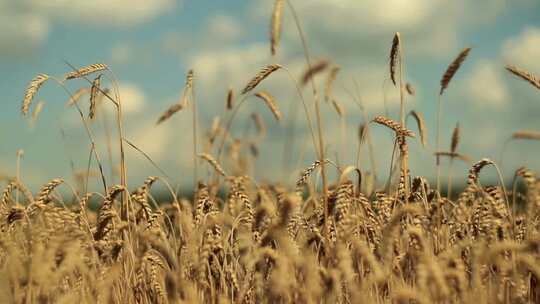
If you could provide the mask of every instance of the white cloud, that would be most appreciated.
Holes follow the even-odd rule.
[[[243,27],[239,24],[237,20],[230,16],[224,15],[218,15],[211,18],[208,23],[208,31],[210,35],[214,38],[218,37],[222,39],[232,40],[238,38],[243,32]]]
[[[484,60],[476,64],[464,84],[464,91],[466,95],[467,102],[471,101],[487,110],[500,110],[504,108],[509,100],[510,99],[507,87],[502,75],[503,69],[498,65],[490,61]]]
[[[111,28],[122,28],[131,27],[142,24],[170,11],[181,3],[181,0],[116,0],[112,1],[106,0],[49,0],[45,1],[37,0],[0,0],[0,50],[0,55],[16,57],[37,53],[37,48],[45,42],[51,29],[51,25],[61,21],[73,24],[81,24]]]
[[[11,56],[15,57],[32,53],[48,36],[49,21],[41,15],[29,12],[20,12],[7,10],[7,12],[1,8],[0,11],[0,42],[0,55],[7,56]]]
[[[538,56],[540,53],[540,28],[534,27],[527,27],[516,37],[508,39],[503,45],[502,54],[505,60],[510,64],[520,67],[532,70],[533,71],[540,72],[540,57]]]
[[[175,5],[175,0],[154,0],[150,1],[144,0],[117,0],[113,1],[105,0],[95,0],[91,1],[79,0],[50,0],[46,1],[36,0],[28,0],[29,6],[35,11],[45,14],[54,18],[63,19],[77,23],[84,23],[96,25],[128,27],[148,21],[172,9]]]
[[[371,58],[380,56],[380,50],[389,47],[393,33],[398,31],[402,33],[406,56],[430,57],[438,59],[445,58],[458,48],[458,32],[473,26],[477,27],[482,24],[491,24],[495,19],[506,7],[505,0],[483,0],[478,1],[458,0],[454,1],[436,0],[413,0],[409,1],[395,0],[382,1],[376,0],[359,1],[355,0],[338,0],[334,1],[320,0],[295,1],[294,5],[298,14],[311,46],[321,47],[323,51],[332,54],[338,53],[341,59],[344,55],[358,59],[358,48],[362,47],[362,56]],[[271,10],[271,4],[266,1],[259,1],[254,10],[254,18],[268,20]],[[293,41],[297,41],[297,33],[289,13],[285,13],[284,24],[285,37]]]
[[[240,86],[249,80],[245,77],[251,77],[248,75],[254,75],[258,70],[268,63],[268,56],[264,56],[268,54],[268,48],[266,44],[261,44],[257,43],[241,48],[217,49],[210,49],[201,52],[194,55],[189,62],[190,66],[194,68],[197,78],[209,88],[213,87],[219,83],[220,87],[229,85]],[[229,83],[223,83],[225,79]]]
[[[120,97],[122,106],[122,110],[124,114],[134,114],[142,111],[146,105],[146,97],[143,91],[137,86],[133,84],[127,83],[121,83],[119,86]]]

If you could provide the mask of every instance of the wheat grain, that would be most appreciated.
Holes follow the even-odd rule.
[[[261,82],[274,72],[279,69],[283,67],[282,66],[278,64],[271,64],[262,69],[256,76],[249,81],[242,91],[242,94],[246,94],[252,90]]]
[[[425,147],[427,146],[427,129],[424,118],[422,114],[422,113],[413,110],[408,113],[415,119],[419,132],[422,145]]]
[[[416,94],[416,90],[412,84],[411,83],[407,83],[405,87],[408,94],[412,96],[415,96]]]
[[[226,110],[228,110],[229,111],[233,109],[234,103],[233,105],[234,99],[234,92],[232,88],[229,88],[227,95],[226,102]]]
[[[184,107],[183,104],[179,103],[176,103],[172,105],[158,118],[156,124],[160,124],[165,121],[169,119],[171,117],[177,112],[181,111]]]
[[[37,121],[38,117],[41,112],[42,111],[45,104],[45,102],[43,101],[39,101],[36,105],[32,113],[32,119],[31,117],[32,125],[34,125]]]
[[[276,120],[280,121],[282,115],[272,95],[265,91],[260,91],[254,94],[254,95],[259,98],[263,100],[274,116]]]
[[[91,92],[91,88],[85,87],[83,87],[79,89],[72,94],[66,103],[66,106],[71,106],[73,105],[80,100],[81,97]]]
[[[526,70],[514,66],[508,65],[505,68],[511,73],[520,78],[528,82],[532,85],[538,89],[540,89],[540,80],[531,73]]]
[[[452,62],[448,67],[443,76],[440,82],[441,86],[439,95],[442,95],[444,91],[448,86],[450,82],[465,60],[469,54],[471,50],[471,48],[464,48]]]
[[[519,139],[536,140],[540,140],[540,132],[536,131],[520,130],[512,133],[512,138],[515,139]]]
[[[451,153],[455,153],[457,149],[458,143],[459,145],[460,136],[460,132],[459,123],[457,123],[453,131],[451,139],[451,144],[450,151]]]
[[[27,88],[25,94],[21,109],[21,114],[26,115],[30,107],[32,101],[34,97],[37,93],[40,88],[43,84],[43,83],[49,79],[49,76],[46,74],[39,74],[33,79],[32,79]]]
[[[329,64],[328,60],[324,59],[319,59],[318,61],[308,67],[304,72],[301,79],[301,82],[304,87],[315,75],[320,73],[324,71],[328,66]]]
[[[108,70],[108,66],[106,64],[98,63],[96,64],[92,64],[88,66],[83,67],[77,70],[71,72],[65,75],[64,78],[65,80],[80,78],[96,72],[101,71]]]
[[[102,74],[101,74],[96,77],[92,83],[90,94],[90,100],[89,117],[90,119],[94,119],[96,111],[96,102],[101,89],[101,80]]]
[[[328,102],[332,97],[333,96],[332,92],[333,84],[336,79],[339,72],[341,68],[338,66],[334,66],[330,71],[328,74],[325,85],[325,101]]]
[[[345,111],[342,105],[341,105],[336,98],[332,98],[332,104],[337,114],[338,114],[340,118],[343,118],[345,115]]]
[[[373,119],[373,122],[383,125],[391,129],[396,132],[396,134],[400,136],[415,137],[415,136],[414,132],[403,127],[397,122],[385,117],[381,116],[378,116]]]
[[[197,156],[208,162],[215,170],[217,172],[221,175],[225,177],[227,176],[227,175],[219,163],[210,155],[206,153],[201,153]]]
[[[399,62],[400,42],[400,33],[396,32],[393,38],[391,50],[390,55],[390,66],[389,64],[390,72],[390,76],[392,81],[395,86],[396,84],[395,75],[397,66]]]

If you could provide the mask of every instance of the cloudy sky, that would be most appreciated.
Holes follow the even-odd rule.
[[[72,178],[71,162],[76,171],[86,169],[90,144],[75,109],[65,107],[67,94],[52,82],[43,86],[35,100],[46,103],[35,125],[20,115],[20,105],[28,82],[39,72],[59,76],[70,70],[65,61],[77,66],[101,62],[108,64],[116,76],[124,107],[126,136],[155,160],[175,182],[189,183],[191,172],[191,124],[189,112],[182,112],[160,126],[155,125],[156,117],[180,96],[187,70],[194,69],[196,102],[199,106],[202,136],[211,125],[213,117],[222,113],[228,87],[238,92],[263,65],[275,62],[285,65],[297,79],[306,66],[291,12],[285,8],[282,41],[277,57],[271,58],[268,35],[273,0],[229,1],[122,0],[110,1],[49,0],[0,0],[0,86],[2,105],[0,116],[0,175],[15,176],[17,149],[23,149],[22,178],[33,187],[55,177]],[[326,59],[342,68],[332,91],[347,112],[341,120],[329,104],[322,105],[328,156],[343,165],[356,164],[357,127],[365,120],[351,95],[359,97],[369,117],[384,114],[386,105],[390,116],[397,119],[399,91],[388,81],[388,53],[394,32],[401,32],[404,54],[404,78],[416,88],[416,97],[407,97],[407,109],[421,111],[427,120],[429,148],[423,149],[417,140],[410,142],[412,174],[432,177],[434,170],[431,154],[435,143],[436,109],[440,78],[446,67],[464,47],[472,47],[471,54],[443,96],[443,147],[448,147],[453,126],[459,121],[462,137],[458,150],[476,160],[486,156],[498,161],[506,141],[515,130],[540,130],[540,92],[505,72],[504,64],[514,64],[540,76],[540,4],[537,0],[408,0],[291,0],[299,15],[312,57]],[[249,116],[255,111],[262,115],[268,129],[255,167],[257,179],[275,180],[295,177],[299,168],[309,165],[315,158],[304,117],[297,116],[295,142],[290,151],[291,162],[285,175],[282,164],[287,132],[287,122],[276,123],[261,103],[248,100],[239,112],[233,128],[233,137],[253,141],[257,138]],[[520,164],[540,170],[539,143],[514,141],[504,149],[503,172],[509,177]],[[260,86],[273,94],[286,117],[299,100],[290,77],[279,71]],[[385,175],[392,152],[392,140],[387,130],[374,126],[372,133],[379,175]],[[109,173],[106,133],[103,124],[114,125],[113,108],[104,103],[101,118],[92,124],[99,151]],[[127,147],[129,180],[138,184],[146,175],[160,175],[141,155]],[[456,164],[455,174],[462,180],[466,175],[467,164]],[[362,148],[360,166],[370,171],[366,147]],[[72,91],[88,84],[80,80],[67,84]],[[117,145],[113,138],[113,162],[117,163]],[[308,89],[303,92],[309,105],[314,101]],[[244,146],[241,153],[248,156],[250,147]],[[324,74],[316,79],[324,83]],[[410,128],[417,131],[411,119]]]

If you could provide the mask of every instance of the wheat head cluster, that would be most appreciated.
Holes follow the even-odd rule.
[[[66,62],[68,73],[62,77],[40,73],[28,84],[20,111],[26,116],[42,85],[55,86],[67,94],[67,107],[76,108],[90,144],[92,165],[76,175],[76,183],[59,178],[47,182],[33,193],[18,175],[7,181],[0,197],[0,302],[7,303],[540,303],[540,179],[524,166],[515,171],[511,188],[506,187],[497,163],[487,158],[476,161],[459,152],[460,126],[453,128],[449,151],[440,147],[442,98],[472,50],[465,47],[443,71],[439,88],[434,89],[438,97],[436,140],[432,163],[437,182],[432,184],[424,177],[412,175],[409,166],[409,144],[429,148],[426,122],[420,109],[407,110],[407,98],[414,98],[415,90],[403,74],[405,37],[396,32],[391,42],[388,77],[400,96],[399,114],[393,120],[388,113],[367,113],[359,103],[364,122],[349,142],[359,150],[355,165],[347,165],[326,156],[322,111],[335,111],[341,121],[346,114],[341,101],[333,94],[341,68],[327,59],[312,59],[297,13],[289,0],[276,0],[270,16],[270,51],[276,61],[285,12],[291,17],[302,44],[307,69],[296,79],[284,63],[271,62],[246,78],[246,87],[227,90],[223,113],[208,126],[199,125],[194,91],[197,84],[196,71],[188,71],[182,96],[156,118],[157,124],[172,123],[171,116],[188,111],[193,123],[193,192],[183,194],[174,189],[167,175],[150,156],[124,136],[122,104],[115,75],[107,64],[99,63],[77,68]],[[232,125],[243,104],[260,102],[276,121],[290,121],[271,92],[257,90],[268,77],[286,77],[297,94],[294,98],[303,113],[316,159],[307,161],[295,183],[264,183],[247,174],[246,163],[258,157],[260,142],[265,139],[266,125],[257,111],[250,116],[258,137],[248,142],[235,136]],[[100,122],[105,103],[115,108],[115,123],[109,133],[118,135],[118,154],[119,184],[107,176],[105,159],[95,147],[106,143],[96,142],[94,125]],[[384,127],[395,143],[390,175],[386,183],[377,181],[371,129]],[[128,147],[141,155],[164,175],[150,176],[139,186],[128,185],[125,151]],[[450,178],[444,185],[441,176],[441,157],[452,162],[470,162],[469,171],[463,173],[465,187],[453,196]],[[531,90],[540,89],[540,81],[529,71],[510,65],[505,70],[532,85]],[[517,130],[510,139],[540,140],[539,131]],[[483,170],[493,170],[499,178],[495,185],[482,185],[480,175]],[[156,203],[153,188],[157,183],[167,190],[167,199]],[[359,168],[360,147],[366,146],[369,168]],[[88,178],[96,178],[100,191],[89,191]],[[65,84],[78,81],[84,85],[72,93]],[[314,78],[327,74],[322,93]],[[36,119],[44,104],[33,106],[32,121]],[[415,124],[407,127],[409,116]],[[286,140],[294,144],[294,135]],[[200,170],[209,173],[203,179]]]

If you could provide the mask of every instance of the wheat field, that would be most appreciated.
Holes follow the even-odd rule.
[[[402,71],[406,58],[402,50],[407,41],[399,32],[389,38],[388,77],[400,96],[399,115],[393,118],[381,113],[362,114],[367,118],[356,135],[349,135],[353,150],[365,145],[373,157],[371,130],[380,127],[393,136],[395,157],[390,164],[391,172],[388,181],[376,181],[374,169],[336,161],[325,149],[323,102],[341,118],[346,110],[333,93],[341,68],[328,59],[313,59],[294,8],[288,0],[275,0],[273,11],[268,13],[271,55],[278,54],[285,10],[293,16],[307,67],[299,80],[292,76],[285,64],[272,62],[247,76],[243,88],[231,88],[224,97],[226,111],[210,125],[200,125],[194,94],[197,81],[197,70],[188,70],[182,95],[156,118],[157,124],[171,123],[170,117],[186,111],[192,121],[193,142],[184,143],[192,154],[193,195],[181,196],[166,176],[149,176],[142,185],[128,184],[125,148],[133,148],[160,171],[160,166],[141,149],[124,137],[122,104],[112,67],[102,62],[77,68],[68,63],[65,75],[35,74],[23,95],[21,113],[35,121],[44,103],[33,104],[42,87],[49,86],[66,92],[68,106],[77,108],[81,125],[93,147],[105,145],[97,140],[91,124],[100,118],[99,106],[106,103],[115,107],[115,124],[109,127],[117,134],[119,184],[107,184],[102,158],[94,147],[91,152],[98,166],[80,173],[81,182],[76,185],[61,178],[46,181],[38,191],[31,191],[18,175],[7,182],[0,197],[0,303],[540,303],[540,182],[534,172],[523,166],[515,171],[511,186],[506,185],[496,162],[488,158],[473,160],[458,151],[461,136],[459,124],[452,130],[441,130],[441,122],[445,117],[441,101],[473,49],[468,47],[448,60],[447,69],[441,73],[440,87],[432,89],[438,94],[436,139],[431,162],[436,180],[414,175],[409,166],[409,145],[419,145],[427,149],[427,127],[421,109],[411,109],[406,103],[416,92]],[[310,143],[305,149],[313,149],[317,158],[302,170],[295,183],[264,183],[247,174],[244,152],[257,158],[258,142],[243,142],[232,135],[232,125],[245,102],[260,102],[276,121],[291,119],[281,112],[279,103],[270,91],[259,90],[260,84],[270,77],[286,77],[297,92],[296,99],[306,120]],[[455,187],[441,178],[441,158],[470,164],[463,187]],[[540,80],[523,68],[508,65],[504,68],[519,81],[525,81],[535,89],[540,88]],[[495,185],[482,185],[480,175],[483,170],[493,170],[499,175]],[[520,130],[513,133],[514,139],[539,140],[539,131]],[[258,112],[251,116],[262,141],[266,130]],[[156,203],[152,189],[158,183],[166,189],[166,198]],[[100,182],[99,191],[89,191],[88,182],[92,169]],[[452,133],[450,149],[442,149],[439,135],[444,132]],[[71,92],[65,83],[80,79],[87,85]],[[322,87],[315,77],[323,77]]]

